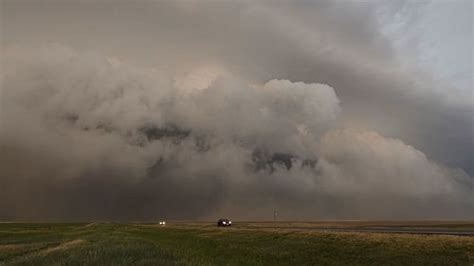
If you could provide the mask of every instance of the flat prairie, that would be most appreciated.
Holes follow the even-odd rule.
[[[474,265],[474,221],[328,221],[306,222],[241,222],[235,221],[232,227],[218,228],[214,222],[168,221],[166,226],[161,226],[156,223],[0,223],[0,265],[291,265],[427,265]]]

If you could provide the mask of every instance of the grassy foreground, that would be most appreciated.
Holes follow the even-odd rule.
[[[225,228],[217,228],[210,224],[197,226],[173,225],[162,227],[151,224],[120,224],[116,223],[86,224],[42,224],[0,223],[0,265],[161,265],[307,265],[311,264],[366,265],[427,265],[439,264],[446,265],[474,265],[474,237],[410,235],[369,233],[345,233],[286,230],[282,229],[251,229],[247,227]]]

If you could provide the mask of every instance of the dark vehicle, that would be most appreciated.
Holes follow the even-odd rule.
[[[220,227],[230,226],[232,225],[232,221],[231,221],[228,219],[219,219],[217,222],[217,226]]]

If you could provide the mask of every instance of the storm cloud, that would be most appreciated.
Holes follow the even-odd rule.
[[[472,88],[451,88],[420,69],[404,67],[399,63],[390,39],[382,33],[377,19],[378,5],[336,1],[300,2],[154,2],[65,1],[61,4],[46,0],[43,6],[29,1],[5,1],[2,15],[2,75],[0,153],[0,220],[95,220],[99,219],[150,220],[160,217],[171,219],[209,219],[224,215],[240,219],[269,219],[276,209],[282,219],[342,218],[347,219],[470,218],[474,212],[474,196],[472,188]],[[20,27],[32,22],[36,31]]]

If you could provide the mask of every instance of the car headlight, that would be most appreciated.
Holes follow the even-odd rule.
[[[230,221],[227,223],[232,224],[232,222]]]

